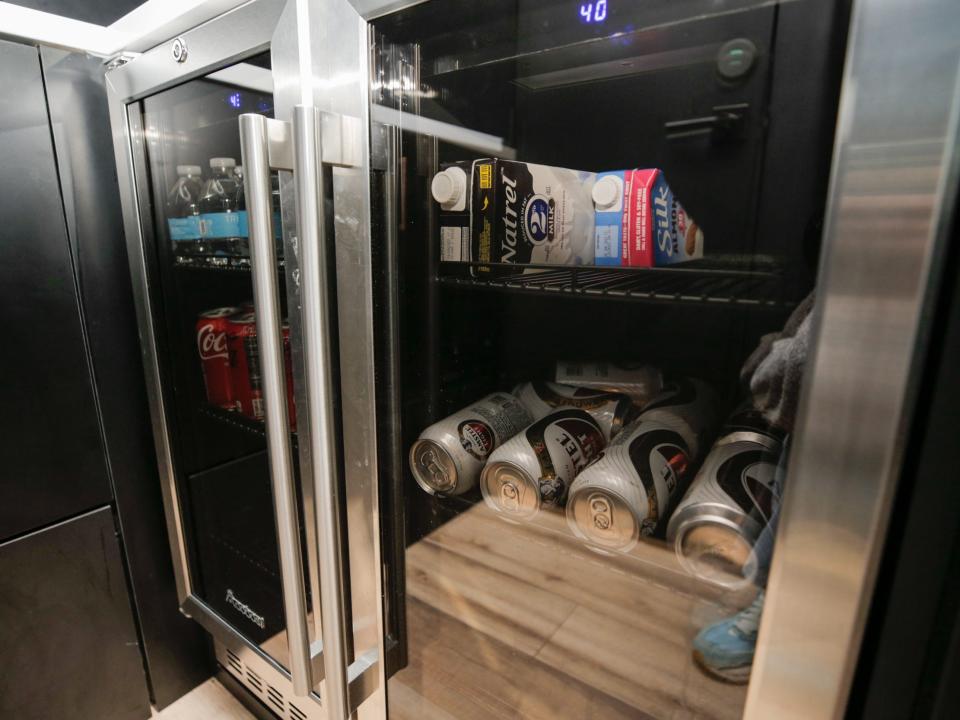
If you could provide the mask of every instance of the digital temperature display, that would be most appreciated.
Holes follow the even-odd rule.
[[[608,0],[596,0],[596,2],[581,2],[579,5],[579,14],[581,22],[588,24],[597,24],[602,23],[606,20],[608,13]]]

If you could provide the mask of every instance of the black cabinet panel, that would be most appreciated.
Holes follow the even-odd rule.
[[[125,240],[101,60],[44,47],[41,55],[71,249],[74,254],[102,420],[117,509],[144,646],[154,704],[162,709],[212,674],[206,638],[200,627],[179,612],[149,417]]]
[[[53,718],[77,718],[103,720],[143,720],[151,716],[142,662],[132,618],[120,553],[110,508],[104,508],[0,546],[0,717],[21,720],[49,720]]]
[[[5,101],[0,104],[0,327],[4,328],[0,356],[4,389],[0,405],[0,465],[3,469],[3,501],[0,505],[0,538],[6,538],[110,501],[110,491],[90,376],[59,189],[37,50],[27,46],[0,41],[0,81]]]

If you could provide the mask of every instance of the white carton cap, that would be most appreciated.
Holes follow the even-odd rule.
[[[222,157],[218,157],[216,158],[210,158],[209,164],[211,168],[229,168],[234,167],[236,163],[234,158]]]
[[[623,190],[622,183],[618,177],[612,176],[605,176],[595,183],[592,190],[592,198],[596,206],[596,210],[608,210],[614,208],[620,204]]]
[[[196,165],[177,165],[176,168],[177,174],[180,176],[184,176],[188,175],[195,176],[199,176],[201,173],[201,167]]]
[[[437,173],[434,177],[431,184],[431,192],[434,199],[446,209],[451,209],[458,205],[466,193],[466,174],[461,168],[451,167]]]

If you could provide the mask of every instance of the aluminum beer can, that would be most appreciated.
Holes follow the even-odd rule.
[[[196,339],[203,374],[207,400],[210,404],[226,409],[235,409],[227,335],[229,318],[237,312],[236,307],[221,307],[200,313],[196,325]]]
[[[771,517],[774,508],[779,502],[779,491],[774,481],[783,448],[781,435],[764,423],[756,411],[742,411],[735,414],[727,424],[720,439],[715,443],[687,492],[672,515],[668,526],[667,539],[674,547],[681,564],[693,575],[732,588],[748,584],[753,578],[744,576],[744,568],[754,544]]]
[[[513,394],[521,400],[536,421],[559,409],[568,408],[579,408],[589,413],[599,424],[607,442],[621,430],[636,414],[636,408],[630,398],[624,394],[589,388],[576,387],[549,382],[525,382],[514,388]]]
[[[483,467],[491,453],[533,420],[524,406],[514,395],[504,392],[496,392],[426,428],[410,450],[410,465],[415,479],[424,490],[432,494],[459,495],[474,487]]]
[[[601,456],[578,475],[570,488],[566,511],[568,524],[573,533],[599,548],[626,552],[634,547],[641,536],[652,535],[674,493],[685,484],[693,462],[686,440],[676,429],[655,419],[645,419],[641,416],[616,436]]]
[[[700,380],[689,378],[679,378],[666,383],[661,391],[651,402],[644,406],[640,416],[648,421],[657,421],[673,429],[680,434],[684,441],[691,460],[695,461],[699,459],[713,437],[718,423],[716,396],[710,386]]]
[[[243,414],[254,419],[263,420],[264,416],[261,376],[259,362],[257,334],[254,313],[238,314],[230,319],[228,330],[228,340],[234,396],[237,408]]]
[[[568,489],[577,474],[599,455],[606,444],[605,436],[598,421],[583,409],[567,408],[551,413],[537,420],[497,449],[490,457],[480,479],[481,491],[488,506],[508,517],[525,520],[531,519],[544,507],[561,507],[565,502]]]

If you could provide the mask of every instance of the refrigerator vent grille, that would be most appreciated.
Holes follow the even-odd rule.
[[[236,674],[242,675],[243,671],[243,666],[241,662],[237,656],[231,651],[227,650],[226,652],[228,663],[232,668]]]
[[[250,652],[240,651],[239,655],[215,641],[216,654],[221,665],[260,701],[282,720],[326,720],[319,704],[306,699],[296,701],[302,704],[298,707],[287,700],[287,694],[292,692],[288,679],[271,666]],[[249,662],[245,662],[241,657],[249,658]]]
[[[251,670],[247,669],[246,673],[246,677],[249,684],[258,690],[258,691],[262,689],[263,684],[259,676]]]
[[[279,709],[282,714],[285,710],[285,703],[283,695],[272,686],[267,686],[267,696],[270,702]]]

